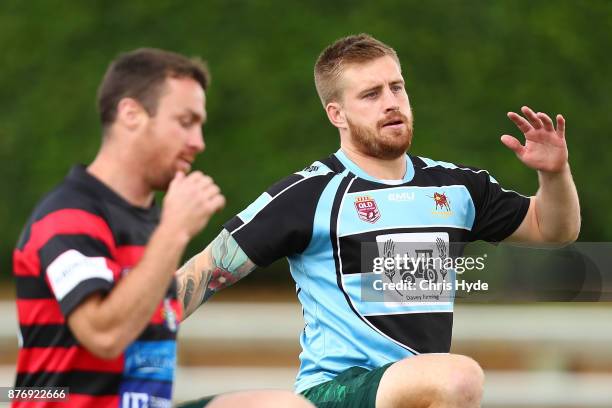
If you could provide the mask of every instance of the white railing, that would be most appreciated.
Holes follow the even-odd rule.
[[[539,304],[535,305],[498,306],[464,305],[456,306],[453,343],[458,348],[475,344],[486,346],[488,342],[518,348],[533,354],[535,359],[542,352],[548,356],[537,361],[529,371],[488,371],[483,406],[496,408],[551,407],[563,408],[612,407],[612,372],[596,374],[570,373],[554,369],[563,365],[570,352],[612,362],[612,304]],[[179,337],[182,344],[214,343],[242,353],[262,345],[272,345],[296,347],[303,324],[299,305],[295,303],[238,303],[212,302],[199,310],[182,325]],[[177,374],[176,396],[178,401],[200,397],[204,395],[243,389],[279,388],[290,389],[297,369],[289,367],[191,367],[179,367]],[[16,350],[16,329],[15,310],[12,302],[0,302],[0,342],[8,348]],[[0,367],[0,385],[10,385],[13,380],[13,367]]]

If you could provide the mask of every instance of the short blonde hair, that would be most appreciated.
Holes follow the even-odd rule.
[[[399,59],[395,50],[387,45],[367,34],[363,33],[362,34],[349,36],[339,39],[325,49],[321,53],[316,62],[314,71],[315,85],[323,106],[325,106],[330,102],[339,100],[340,96],[340,88],[338,84],[340,77],[345,67],[350,64],[361,63],[368,62],[386,56],[391,56],[400,65]]]

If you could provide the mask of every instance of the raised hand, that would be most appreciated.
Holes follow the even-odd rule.
[[[170,184],[166,195],[164,199],[161,219],[161,223],[168,223],[180,233],[186,233],[189,240],[206,225],[213,214],[223,208],[225,204],[225,199],[211,177],[205,175],[199,171],[195,171],[186,176],[182,172],[178,172]]]
[[[501,138],[502,143],[512,150],[525,165],[533,169],[545,172],[555,173],[560,172],[566,168],[568,161],[568,151],[565,138],[565,120],[562,115],[556,115],[556,130],[551,119],[547,114],[540,112],[536,113],[527,106],[522,106],[521,111],[525,117],[513,112],[507,114],[525,136],[525,142],[524,146],[514,136],[504,134]]]

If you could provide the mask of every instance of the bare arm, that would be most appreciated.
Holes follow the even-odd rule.
[[[256,266],[247,256],[232,236],[224,229],[204,250],[192,258],[176,272],[178,288],[178,298],[182,302],[184,309],[183,319],[195,311],[199,305],[206,301],[216,292],[231,285],[249,274]]]
[[[524,146],[512,136],[506,135],[502,136],[502,142],[513,151],[524,164],[538,171],[539,188],[536,195],[532,197],[527,215],[519,227],[507,240],[512,242],[533,243],[549,243],[566,244],[577,240],[580,228],[580,207],[576,187],[572,178],[568,161],[568,151],[565,139],[565,120],[561,115],[557,115],[556,120],[557,129],[548,115],[540,112],[536,113],[527,107],[522,107],[524,118],[515,113],[508,113],[509,117],[517,126],[525,136],[526,141]]]
[[[103,358],[113,358],[119,355],[127,345],[137,338],[147,325],[152,315],[167,291],[172,279],[172,271],[177,265],[188,241],[187,239],[177,239],[175,232],[162,226],[155,231],[139,264],[117,283],[115,287],[105,297],[100,293],[93,294],[84,301],[68,316],[68,325],[78,340],[92,353]]]
[[[510,242],[525,243],[548,243],[567,244],[576,241],[580,228],[580,210],[577,192],[568,166],[567,170],[557,175],[539,174],[540,186],[536,195],[531,197],[529,209],[522,223],[512,235],[506,239]]]
[[[187,177],[178,175],[173,181],[164,200],[164,206],[160,224],[151,237],[141,260],[125,277],[120,280],[106,296],[99,293],[93,294],[86,299],[68,316],[67,323],[78,340],[92,353],[102,358],[115,358],[134,340],[138,337],[147,325],[157,307],[166,294],[181,256],[189,240],[205,226],[211,216],[224,205],[224,199],[218,188],[209,177],[204,176],[200,173],[193,173]]]

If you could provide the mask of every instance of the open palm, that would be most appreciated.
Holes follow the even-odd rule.
[[[551,119],[547,114],[540,112],[536,113],[527,106],[523,106],[521,110],[525,117],[513,112],[509,112],[508,116],[525,136],[525,142],[524,146],[514,136],[504,134],[501,138],[502,143],[515,152],[518,158],[527,166],[536,170],[548,172],[560,172],[566,166],[568,159],[568,151],[565,138],[565,121],[562,115],[556,115],[556,130]]]

